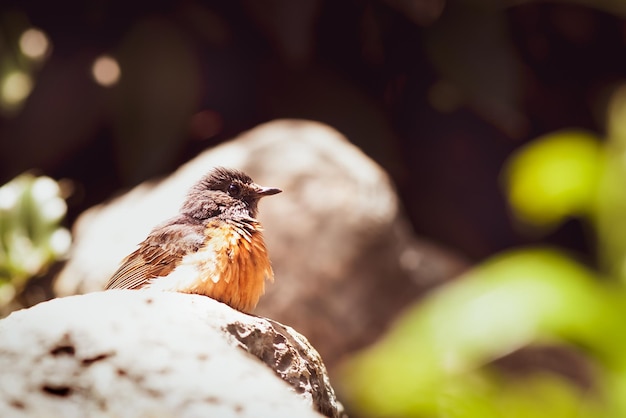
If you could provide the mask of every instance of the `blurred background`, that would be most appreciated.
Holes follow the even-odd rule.
[[[413,232],[476,266],[463,276],[430,292],[404,314],[373,347],[349,356],[334,374],[349,410],[358,416],[473,417],[626,417],[626,337],[622,324],[626,314],[626,89],[626,3],[621,0],[378,0],[366,1],[282,0],[222,2],[203,0],[135,2],[110,0],[92,2],[4,0],[0,6],[0,185],[0,281],[0,301],[8,305],[31,278],[48,284],[71,241],[68,230],[81,212],[145,180],[165,175],[202,151],[266,121],[289,117],[321,121],[335,128],[384,168],[393,180]]]

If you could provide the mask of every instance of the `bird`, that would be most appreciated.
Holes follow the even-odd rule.
[[[254,309],[265,290],[265,281],[274,282],[274,275],[262,233],[263,229],[257,218],[259,200],[263,197],[282,193],[281,189],[273,187],[263,187],[257,184],[244,172],[231,168],[215,167],[191,187],[177,215],[156,226],[131,254],[123,259],[119,267],[106,284],[105,289],[152,289],[204,295],[224,303],[240,311],[248,313]]]

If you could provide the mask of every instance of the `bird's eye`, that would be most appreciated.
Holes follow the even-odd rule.
[[[227,190],[229,195],[230,195],[233,197],[239,197],[241,190],[240,186],[234,183],[233,183],[229,185]]]

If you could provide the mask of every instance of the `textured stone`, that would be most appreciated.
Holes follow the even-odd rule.
[[[56,282],[56,290],[60,296],[100,290],[122,258],[133,250],[153,226],[176,213],[188,188],[213,166],[220,165],[242,169],[260,184],[283,188],[283,193],[261,201],[260,214],[277,282],[267,285],[267,293],[261,300],[256,313],[288,324],[307,336],[319,351],[330,369],[343,355],[375,340],[399,311],[428,288],[457,274],[464,266],[456,257],[414,236],[402,212],[395,189],[385,172],[337,131],[320,123],[298,120],[279,120],[259,126],[226,143],[204,152],[159,183],[145,183],[107,204],[90,209],[80,217],[74,228],[75,247],[72,256]]]
[[[318,416],[314,408],[332,417],[340,417],[342,413],[318,354],[304,338],[291,329],[275,322],[238,312],[223,304],[202,296],[153,291],[114,290],[52,300],[12,314],[0,322],[0,416],[5,417],[184,417],[237,417],[286,416],[311,417]]]

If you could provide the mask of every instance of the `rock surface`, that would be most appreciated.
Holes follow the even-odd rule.
[[[0,416],[5,417],[210,417],[320,417],[314,408],[331,417],[342,417],[342,409],[335,397],[319,355],[304,338],[291,329],[275,322],[241,313],[209,298],[168,292],[117,290],[52,300],[12,314],[0,322]]]
[[[279,187],[285,192],[261,201],[260,214],[277,281],[267,286],[267,293],[261,300],[256,313],[288,324],[307,336],[319,351],[330,369],[344,355],[375,340],[399,311],[430,287],[456,275],[465,266],[459,259],[415,237],[403,214],[394,188],[385,172],[337,131],[320,123],[298,120],[279,120],[262,125],[227,143],[206,151],[161,182],[143,184],[108,204],[93,208],[80,217],[74,228],[75,246],[70,260],[56,282],[56,290],[59,296],[100,290],[124,256],[131,252],[155,225],[176,213],[188,188],[213,166],[220,165],[242,169],[260,184]]]

